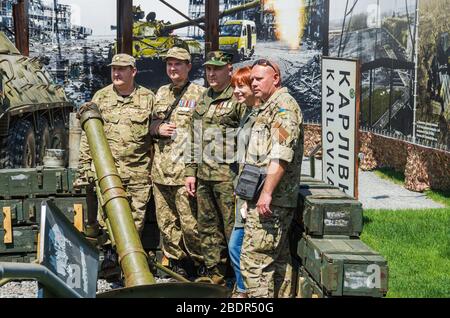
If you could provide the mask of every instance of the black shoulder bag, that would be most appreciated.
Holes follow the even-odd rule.
[[[241,173],[238,180],[235,192],[240,198],[249,201],[255,201],[258,199],[263,187],[265,181],[266,175],[265,171],[261,168],[253,165],[245,164]]]

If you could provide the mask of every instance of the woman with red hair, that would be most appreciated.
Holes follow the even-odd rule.
[[[234,97],[239,102],[247,105],[247,111],[241,121],[237,134],[237,158],[239,163],[243,162],[250,135],[251,128],[254,122],[254,110],[259,104],[257,99],[254,95],[251,88],[251,68],[247,66],[236,70],[231,79],[231,85],[234,89]],[[240,268],[240,260],[241,250],[244,234],[244,224],[246,215],[245,213],[247,209],[246,202],[238,197],[236,197],[235,212],[235,224],[229,242],[229,250],[230,258],[236,277],[236,286],[232,297],[237,298],[247,298],[247,294]]]

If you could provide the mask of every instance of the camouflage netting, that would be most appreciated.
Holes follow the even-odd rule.
[[[321,143],[321,125],[306,124],[304,130],[305,137],[304,142],[304,157],[308,157],[317,145]],[[322,155],[320,150],[317,154],[318,158]]]
[[[361,143],[360,152],[364,153],[364,157],[360,164],[361,170],[370,170],[387,167],[392,168],[397,171],[403,171],[405,170],[407,155],[407,145],[404,141],[388,138],[370,133],[361,133]]]
[[[408,153],[407,164],[405,170],[405,188],[415,191],[421,191],[430,188],[435,189],[446,190],[450,190],[450,153],[448,152],[431,149],[415,145],[408,144]]]
[[[367,132],[361,132],[361,139],[360,152],[364,154],[364,158],[360,163],[360,168],[365,171],[385,167],[392,168],[405,174],[405,188],[414,191],[421,192],[431,188],[437,190],[450,190],[450,152],[443,151],[411,144],[407,142],[386,137]],[[317,125],[305,125],[305,150],[304,155],[308,156],[311,151],[321,141],[321,127]]]

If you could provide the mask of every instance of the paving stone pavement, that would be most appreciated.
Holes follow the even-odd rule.
[[[387,209],[391,210],[408,209],[445,208],[442,204],[437,203],[426,197],[425,193],[420,193],[407,190],[403,186],[395,184],[391,181],[382,179],[373,172],[359,170],[359,182],[358,186],[359,196],[359,200],[363,205],[363,209]],[[308,158],[303,160],[302,169],[302,173],[309,175],[310,173],[310,163]],[[316,178],[320,179],[322,174],[321,169],[322,160],[316,160]]]

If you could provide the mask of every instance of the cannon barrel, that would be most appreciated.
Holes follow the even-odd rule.
[[[103,120],[96,104],[92,103],[84,103],[79,111],[79,114],[82,128],[85,132],[94,164],[103,201],[103,207],[111,226],[111,230],[116,244],[120,265],[124,274],[126,287],[131,287],[144,285],[155,284],[155,280],[149,268],[148,261],[133,220],[131,210],[126,193],[116,167],[114,161],[109,145],[104,133],[103,126]]]
[[[205,21],[205,16],[203,16],[198,18],[190,21],[186,21],[178,23],[168,25],[161,28],[161,32],[168,32],[181,28],[191,26],[193,26],[200,23],[204,23]],[[221,18],[225,16],[231,15],[235,13],[251,9],[259,6],[261,1],[260,0],[256,0],[239,6],[237,6],[219,13],[219,18]]]

